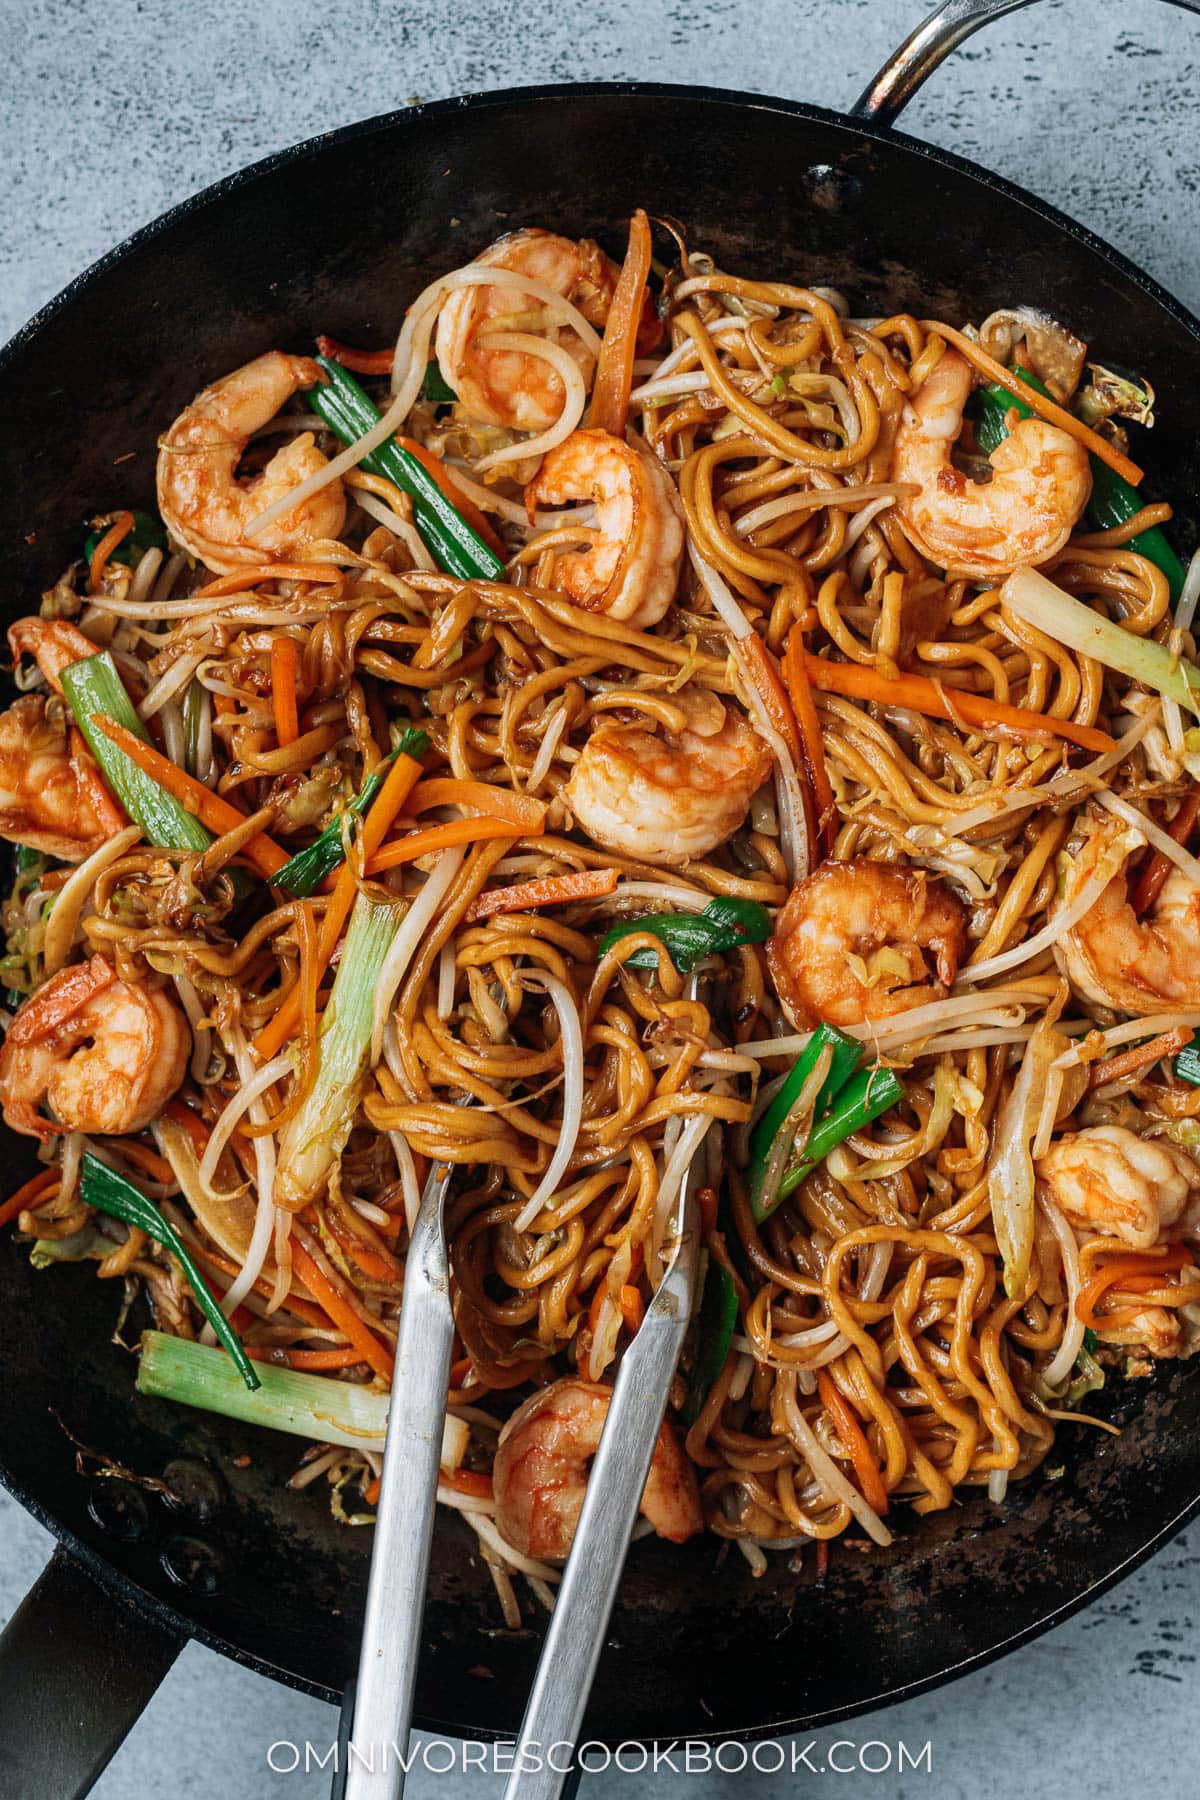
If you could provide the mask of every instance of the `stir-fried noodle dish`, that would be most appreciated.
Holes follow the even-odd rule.
[[[117,1333],[140,1343],[141,1390],[298,1433],[296,1486],[318,1485],[350,1524],[373,1516],[409,1233],[429,1170],[453,1165],[446,1215],[456,1329],[438,1496],[473,1528],[508,1625],[554,1597],[617,1370],[676,1245],[681,1190],[690,1179],[702,1289],[654,1456],[639,1529],[679,1542],[705,1530],[739,1549],[752,1572],[845,1534],[880,1544],[981,1486],[995,1503],[1091,1419],[1087,1396],[1200,1343],[1200,1006],[1196,611],[1200,559],[1187,570],[1134,459],[1154,416],[1150,384],[1018,295],[980,319],[856,318],[853,295],[721,270],[696,242],[638,212],[618,256],[533,226],[506,236],[396,310],[395,345],[268,348],[161,422],[155,507],[91,518],[68,571],[8,633],[19,695],[0,719],[0,832],[18,848],[5,909],[4,1120],[38,1144],[39,1172],[0,1208],[38,1265],[87,1261],[112,1288]]]

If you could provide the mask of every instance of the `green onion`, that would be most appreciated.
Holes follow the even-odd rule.
[[[1140,493],[1098,457],[1091,454],[1092,491],[1088,509],[1089,523],[1097,530],[1112,529],[1133,517],[1146,504]],[[976,399],[979,408],[974,439],[981,454],[989,455],[1007,434],[1007,417],[1014,409],[1022,419],[1031,417],[1031,409],[1000,384],[992,384],[979,390]],[[1148,558],[1167,575],[1173,605],[1177,602],[1184,586],[1186,571],[1161,529],[1155,526],[1133,536],[1128,547]],[[1011,372],[1042,395],[1050,398],[1047,387],[1027,369],[1016,364]]]
[[[1177,1077],[1191,1085],[1200,1086],[1200,1043],[1194,1042],[1183,1049],[1176,1057],[1174,1063],[1174,1071]]]
[[[342,815],[338,815],[321,833],[314,843],[294,855],[272,879],[272,885],[284,888],[298,898],[312,895],[328,875],[344,861],[345,851],[342,830]],[[428,734],[419,729],[410,728],[405,730],[395,749],[365,781],[358,795],[350,801],[345,811],[358,820],[363,817],[382,786],[388,770],[397,757],[402,754],[417,758],[429,748]]]
[[[436,358],[431,358],[427,364],[422,390],[425,399],[437,405],[449,404],[457,401],[457,393],[444,381]]]
[[[820,1119],[857,1069],[862,1057],[862,1044],[822,1022],[775,1097],[754,1128],[750,1141],[749,1185],[752,1203],[757,1204],[773,1145],[822,1053],[828,1047],[833,1051],[829,1070],[818,1094],[813,1113],[814,1120]]]
[[[246,1388],[252,1391],[260,1386],[259,1378],[245,1351],[176,1230],[153,1203],[128,1179],[102,1163],[89,1152],[85,1152],[82,1161],[81,1197],[85,1204],[141,1230],[171,1253],[180,1264],[203,1314],[222,1343]]]
[[[182,707],[184,738],[184,764],[188,773],[195,776],[197,772],[199,753],[199,739],[203,700],[203,690],[200,683],[193,679],[186,689]]]
[[[372,1028],[376,986],[392,940],[407,907],[404,903],[375,903],[359,891],[317,1045],[317,1071],[301,1107],[285,1127],[280,1145],[275,1196],[278,1203],[298,1209],[320,1191],[350,1134],[366,1070]]]
[[[696,1358],[690,1374],[688,1390],[680,1415],[681,1421],[688,1429],[695,1422],[728,1357],[738,1313],[737,1291],[728,1270],[709,1255],[707,1262],[701,1302],[697,1320],[697,1341]]]
[[[361,459],[361,467],[392,482],[413,499],[416,527],[441,570],[463,578],[500,579],[504,565],[445,496],[421,462],[391,438]],[[328,377],[328,384],[308,391],[307,401],[344,444],[353,444],[377,423],[382,415],[352,375],[345,368],[321,355],[316,360]]]
[[[167,536],[159,520],[144,511],[133,509],[134,527],[110,555],[108,560],[132,567],[147,549],[156,548],[165,551],[167,547]],[[90,563],[94,551],[109,526],[94,528],[84,543],[84,559]]]
[[[601,941],[598,952],[602,958],[620,940],[636,933],[650,932],[664,943],[678,971],[689,974],[707,956],[766,941],[771,932],[771,916],[760,903],[721,896],[710,901],[699,914],[667,914],[624,920],[610,928]],[[627,960],[625,967],[656,968],[657,954],[647,946],[636,950]]]
[[[1001,584],[1001,599],[1017,616],[1077,653],[1087,656],[1175,701],[1200,717],[1200,668],[1181,657],[1176,657],[1166,645],[1135,635],[1055,585],[1036,570],[1020,567]]]
[[[1095,1331],[1090,1327],[1085,1329],[1082,1341],[1082,1349],[1089,1355],[1094,1355],[1099,1343],[1098,1337]]]
[[[849,1136],[872,1122],[903,1098],[905,1089],[896,1072],[876,1064],[855,1075],[843,1088],[824,1117],[815,1123],[798,1159],[791,1164],[785,1173],[774,1201],[766,1213],[751,1205],[759,1224],[822,1163],[829,1152]]]
[[[91,722],[96,715],[107,716],[150,744],[150,737],[123,684],[110,653],[106,651],[71,664],[62,670],[61,680],[73,713],[93,756],[131,819],[141,827],[149,842],[159,847],[203,851],[214,841],[199,820],[138,767]]]

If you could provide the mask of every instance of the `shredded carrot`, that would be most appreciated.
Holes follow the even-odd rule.
[[[452,1363],[449,1374],[449,1384],[451,1388],[461,1388],[472,1368],[471,1357],[463,1356]]]
[[[329,1329],[333,1323],[318,1306],[298,1295],[293,1287],[286,1300],[287,1309],[318,1329]],[[209,1245],[197,1243],[191,1246],[193,1254],[201,1261],[234,1279],[241,1273],[241,1266]],[[270,1298],[273,1292],[273,1283],[261,1277],[254,1283],[254,1291],[264,1297]]]
[[[1097,729],[1012,706],[987,697],[963,692],[922,676],[902,672],[895,677],[884,676],[875,668],[855,663],[840,663],[805,653],[805,666],[811,685],[818,690],[887,705],[901,706],[927,715],[966,723],[974,728],[995,729],[1025,740],[1041,741],[1056,736],[1097,753],[1115,749],[1114,739]]]
[[[1131,898],[1132,908],[1138,917],[1144,916],[1154,904],[1174,863],[1163,851],[1155,850],[1147,862]],[[1200,809],[1200,787],[1193,786],[1184,798],[1165,831],[1176,843],[1185,844],[1193,829]]]
[[[626,1284],[621,1287],[619,1300],[620,1308],[625,1325],[631,1334],[635,1334],[643,1321],[645,1314],[645,1308],[641,1293],[635,1286]]]
[[[1073,437],[1135,488],[1140,484],[1144,472],[1115,446],[1051,399],[1027,384],[960,331],[938,321],[922,320],[922,328],[952,343],[969,362],[1007,389],[1032,410]]]
[[[409,813],[416,814],[445,805],[457,805],[506,820],[524,833],[540,832],[545,822],[546,806],[542,801],[479,781],[446,777],[435,777],[420,782],[407,809]]]
[[[154,1181],[174,1185],[176,1178],[170,1163],[153,1151],[137,1142],[122,1138],[119,1142],[119,1153]]]
[[[798,764],[803,762],[803,749],[800,730],[791,701],[775,660],[756,633],[738,642],[749,664],[756,691],[771,724],[787,745],[794,761]]]
[[[281,1350],[259,1345],[246,1345],[247,1354],[254,1359],[266,1362],[277,1362],[281,1353],[289,1368],[309,1371],[336,1370],[356,1366],[364,1360],[357,1348],[351,1346],[322,1349],[286,1348]]]
[[[22,1211],[30,1209],[40,1202],[60,1180],[61,1172],[57,1166],[43,1170],[26,1182],[6,1201],[0,1205],[0,1227],[17,1218]]]
[[[107,836],[115,835],[126,828],[127,821],[125,813],[111,792],[77,725],[71,724],[69,736],[70,758],[81,797],[86,800],[89,809]],[[43,889],[48,884],[43,880]]]
[[[271,691],[277,741],[280,747],[294,743],[299,735],[297,679],[298,653],[295,639],[284,634],[276,634],[272,639],[270,659]]]
[[[301,1243],[292,1240],[293,1271],[328,1316],[359,1351],[361,1357],[384,1381],[391,1382],[394,1364],[390,1351],[376,1339],[359,1316],[328,1279]]]
[[[133,513],[129,511],[120,511],[94,548],[89,565],[89,593],[94,594],[99,591],[108,561],[113,552],[134,528],[135,522]]]
[[[268,562],[220,576],[198,591],[194,598],[215,598],[242,591],[261,582],[284,579],[325,585],[344,584],[343,572],[335,565],[297,563]]]
[[[397,434],[395,442],[420,462],[445,497],[473,529],[503,561],[510,555],[486,516],[478,506],[456,483],[453,474],[436,454],[414,439]]]
[[[394,360],[394,347],[371,351],[354,349],[327,335],[317,335],[316,343],[319,354],[356,373],[371,375],[387,375],[391,373]]]
[[[1124,1286],[1143,1277],[1160,1275],[1180,1269],[1193,1261],[1193,1254],[1186,1246],[1179,1245],[1151,1252],[1116,1256],[1095,1273],[1077,1296],[1075,1308],[1076,1317],[1093,1330],[1115,1325],[1115,1316],[1095,1313],[1097,1304],[1106,1291],[1117,1285]]]
[[[817,1371],[818,1388],[823,1405],[833,1421],[835,1428],[853,1463],[864,1499],[881,1516],[888,1512],[888,1495],[865,1435],[857,1419],[827,1370],[823,1368]]]
[[[631,217],[627,251],[609,309],[594,381],[589,422],[590,427],[624,438],[639,328],[652,256],[651,232],[646,212],[639,207]]]
[[[210,829],[221,835],[244,824],[247,816],[227,800],[207,788],[119,723],[103,715],[93,715],[91,723],[117,746],[146,774],[153,779]],[[259,833],[245,845],[245,853],[269,881],[289,860],[286,852],[264,833]]]
[[[1196,1032],[1190,1027],[1177,1027],[1112,1058],[1092,1064],[1089,1070],[1089,1088],[1095,1088],[1126,1077],[1140,1069],[1148,1069],[1161,1060],[1178,1052],[1192,1042]]]
[[[613,893],[618,885],[618,871],[614,868],[602,868],[590,871],[573,873],[559,877],[538,879],[504,888],[485,890],[471,905],[463,917],[469,923],[498,914],[561,905],[576,901],[604,897]]]
[[[832,855],[837,832],[836,804],[825,761],[820,725],[805,661],[803,635],[798,626],[794,626],[788,636],[783,661],[783,674],[800,732],[804,765],[810,791],[816,838],[825,856]]]
[[[380,1477],[374,1477],[363,1490],[363,1496],[365,1503],[369,1506],[376,1506],[379,1500],[381,1488],[381,1481]]]
[[[482,1498],[491,1498],[494,1492],[492,1477],[486,1473],[460,1469],[453,1471],[442,1469],[440,1473],[440,1481],[445,1485],[461,1493]]]
[[[396,757],[380,790],[364,818],[359,838],[364,865],[368,868],[388,828],[418,782],[423,771],[420,761],[403,753]],[[315,962],[317,986],[329,964],[353,904],[358,885],[352,864],[343,862],[320,925]],[[301,1016],[302,997],[298,982],[294,984],[254,1042],[255,1051],[265,1062],[277,1053],[293,1031]]]
[[[202,1157],[210,1136],[209,1129],[197,1113],[180,1100],[174,1098],[169,1101],[164,1109],[165,1115],[187,1131],[197,1155]]]
[[[387,1252],[377,1247],[330,1219],[328,1223],[334,1237],[346,1253],[370,1280],[388,1284],[395,1284],[403,1273],[401,1264]]]

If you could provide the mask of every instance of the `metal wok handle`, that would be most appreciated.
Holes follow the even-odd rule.
[[[891,124],[927,78],[958,45],[989,21],[1032,4],[1034,0],[942,0],[891,55],[851,108],[851,115],[869,118],[885,124]],[[1200,0],[1167,0],[1171,4],[1193,12],[1200,12]]]

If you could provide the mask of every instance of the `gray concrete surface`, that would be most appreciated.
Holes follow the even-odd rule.
[[[1,0],[0,154],[7,174],[0,214],[0,338],[96,256],[172,203],[229,171],[305,136],[416,99],[535,81],[639,77],[715,84],[846,106],[892,45],[917,20],[924,0],[560,0],[545,9],[508,0],[345,0],[314,8],[296,0]],[[1200,1603],[1200,1527],[1070,1624],[992,1667],[939,1693],[821,1736],[808,1757],[819,1770],[835,1743],[888,1746],[890,1767],[827,1778],[858,1758],[836,1750],[826,1773],[660,1775],[655,1785],[722,1800],[750,1780],[765,1797],[833,1786],[846,1800],[935,1790],[944,1800],[974,1800],[1002,1789],[1035,1800],[1076,1787],[1092,1800],[1122,1800],[1139,1791],[1190,1800],[1199,1791],[1193,1718],[1200,1696],[1195,1614]],[[1149,0],[1050,0],[977,36],[931,83],[906,116],[906,130],[954,148],[1029,186],[1119,244],[1185,302],[1200,310],[1200,144],[1194,126],[1200,19]],[[241,1671],[194,1646],[185,1653],[96,1791],[102,1800],[313,1800],[327,1791],[326,1777],[272,1773],[266,1759],[271,1742],[317,1745],[333,1730],[332,1710]],[[0,1617],[7,1617],[47,1556],[48,1540],[12,1503],[0,1498]],[[500,1777],[422,1771],[409,1784],[415,1800],[499,1795]],[[640,1800],[651,1778],[635,1774],[593,1777],[586,1791]],[[927,1741],[933,1772],[898,1773],[899,1744],[918,1760]],[[865,1751],[867,1767],[883,1764],[885,1751]]]

